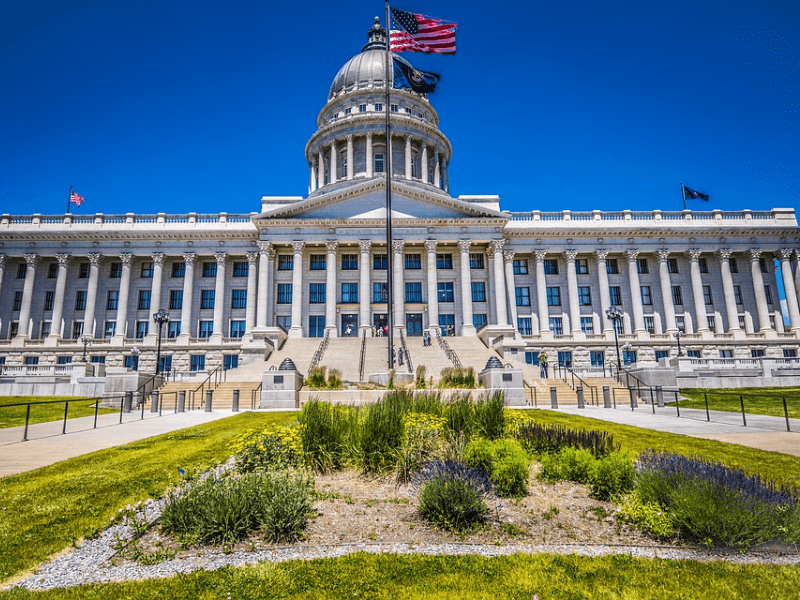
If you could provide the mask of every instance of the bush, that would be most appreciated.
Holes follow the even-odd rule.
[[[554,453],[566,447],[583,448],[591,451],[593,455],[599,457],[607,455],[617,450],[618,446],[614,444],[613,436],[605,432],[593,430],[573,430],[560,425],[541,425],[532,421],[528,421],[520,424],[517,429],[516,436],[528,451],[535,454]]]
[[[426,366],[421,364],[417,366],[415,377],[415,387],[418,389],[426,389]]]
[[[650,533],[660,539],[671,539],[674,535],[674,531],[671,519],[666,512],[657,503],[643,503],[638,493],[635,491],[628,495],[620,509],[620,517],[625,521],[633,524],[641,529]]]
[[[539,475],[540,479],[552,483],[565,480],[590,484],[595,467],[595,458],[589,450],[566,447],[554,454],[544,454],[541,458],[541,470]]]
[[[383,472],[394,466],[397,453],[403,442],[405,432],[404,417],[408,403],[404,394],[390,394],[380,402],[368,406],[364,409],[367,413],[361,427],[360,444],[358,456],[358,460],[364,470],[372,472]]]
[[[475,422],[475,404],[469,396],[465,395],[452,398],[445,408],[445,416],[447,420],[447,428],[455,434],[462,434],[469,439],[476,433],[477,429]]]
[[[403,419],[404,427],[404,438],[401,446],[396,453],[395,469],[398,481],[403,482],[408,481],[412,474],[423,464],[429,461],[442,450],[444,443],[443,435],[445,418],[426,413],[411,412],[406,414]]]
[[[327,389],[334,390],[343,389],[344,385],[343,387],[341,376],[341,372],[337,369],[329,369],[328,374],[327,385]]]
[[[602,501],[614,501],[633,489],[636,475],[632,460],[627,453],[615,452],[596,460],[591,479],[592,489],[589,496]]]
[[[321,390],[326,388],[326,368],[319,366],[321,367],[316,367],[310,370],[306,378],[306,382],[312,390]]]
[[[462,464],[449,461],[442,461],[427,464],[415,479],[415,483],[419,486],[419,511],[423,519],[436,527],[457,532],[463,532],[471,530],[485,522],[490,512],[485,499],[491,488],[488,481],[481,471],[469,468]]]
[[[299,416],[301,442],[304,461],[310,468],[322,472],[340,468],[345,464],[350,454],[349,448],[356,440],[358,433],[357,412],[347,407],[335,406],[313,399],[304,406]]]
[[[496,393],[487,398],[481,398],[476,402],[474,411],[477,428],[481,435],[489,439],[497,439],[503,437],[505,429],[505,401],[502,393]]]
[[[465,451],[465,463],[469,466],[481,469],[495,486],[499,497],[523,497],[527,492],[527,484],[529,473],[529,459],[523,448],[515,440],[503,439],[493,441],[483,439],[468,443]]]
[[[440,376],[439,389],[448,388],[476,389],[475,373],[473,367],[450,367],[442,370]]]
[[[260,530],[264,533],[269,542],[288,542],[295,541],[301,538],[309,517],[312,513],[314,500],[313,493],[313,480],[295,477],[284,471],[272,473],[265,481],[266,485],[260,497],[261,501],[257,515]]]

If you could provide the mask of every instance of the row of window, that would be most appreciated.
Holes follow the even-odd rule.
[[[416,114],[419,118],[427,119],[429,114],[425,111],[419,111],[415,112],[413,108],[408,106],[403,106],[402,112],[412,115]],[[354,106],[358,113],[364,113],[368,112],[368,103],[362,103]],[[375,102],[372,106],[374,112],[384,112],[384,104]],[[398,104],[390,104],[390,112],[397,113],[401,112],[400,107]],[[343,115],[351,115],[353,111],[353,107],[348,107],[343,110]],[[333,114],[333,118],[337,118],[339,114],[338,112]]]
[[[404,265],[406,270],[422,270],[422,255],[418,253],[409,253],[404,255]],[[341,259],[341,271],[358,270],[359,254],[342,254]],[[310,259],[310,270],[327,270],[327,254],[311,254]],[[436,258],[436,269],[453,269],[453,259],[451,253],[437,253]],[[294,254],[280,254],[278,258],[278,271],[293,271]],[[372,257],[374,270],[388,270],[388,259],[387,254],[374,254]],[[469,253],[470,269],[485,269],[484,255],[479,253]]]

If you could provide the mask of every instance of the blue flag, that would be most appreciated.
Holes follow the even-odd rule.
[[[422,71],[414,68],[409,62],[402,58],[397,56],[393,56],[394,66],[394,78],[393,87],[396,89],[410,89],[415,92],[420,93],[431,93],[435,91],[435,87],[441,76],[435,73]]]

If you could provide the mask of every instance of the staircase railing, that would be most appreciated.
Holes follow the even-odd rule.
[[[313,357],[309,367],[309,373],[318,366],[327,348],[330,336],[330,330],[326,330],[323,339]]]
[[[576,380],[580,383],[585,393],[587,390],[589,391],[592,405],[599,403],[599,394],[597,388],[597,386],[588,384],[585,380],[575,373],[573,369],[567,366],[566,371],[570,377],[570,381],[565,380],[570,386],[573,391],[577,389]]]
[[[260,394],[263,384],[263,380],[258,386],[258,387],[251,391],[251,409],[256,409],[257,400],[259,400],[258,404],[260,404]]]
[[[402,330],[400,330],[400,335],[401,347],[403,351],[405,360],[407,364],[409,373],[413,373],[413,365],[410,353],[409,354],[408,348],[406,342],[405,336]]]
[[[361,347],[360,352],[359,381],[364,381],[365,359],[366,354],[366,350],[367,330],[363,328],[362,333]]]
[[[206,390],[206,384],[208,384],[208,390],[214,390],[222,381],[226,380],[226,372],[221,364],[208,374],[208,375],[198,387],[191,391],[191,407],[194,408],[194,403],[196,394],[199,390],[201,395],[199,406],[203,406],[205,397],[204,393]],[[212,386],[212,377],[214,381]]]
[[[433,330],[435,333],[440,347],[445,353],[448,359],[452,362],[454,367],[461,368],[462,364],[457,355],[455,351],[451,349],[449,345],[438,330],[434,328]]]

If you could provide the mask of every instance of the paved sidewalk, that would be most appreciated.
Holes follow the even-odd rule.
[[[635,411],[621,405],[616,408],[605,409],[599,406],[588,406],[582,410],[572,406],[549,410],[659,431],[727,442],[750,447],[800,456],[800,419],[790,419],[791,432],[786,431],[786,423],[785,418],[746,414],[747,427],[743,426],[741,414],[722,411],[710,411],[711,422],[707,421],[705,410],[681,408],[679,419],[674,408],[655,408],[657,413],[653,414],[651,405],[641,405]]]

